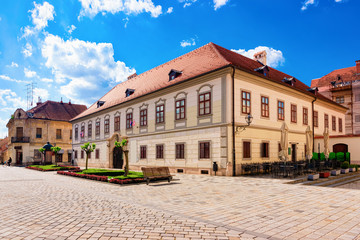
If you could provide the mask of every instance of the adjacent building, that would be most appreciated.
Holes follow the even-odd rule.
[[[9,138],[7,137],[5,138],[0,140],[0,163],[6,162],[9,159],[8,154],[8,144]]]
[[[82,167],[85,163],[85,155],[80,146],[85,142],[96,142],[97,148],[89,160],[89,167],[99,167],[122,168],[124,163],[122,158],[121,149],[114,148],[114,142],[127,138],[129,151],[130,169],[139,169],[143,166],[167,166],[174,172],[205,174],[213,174],[212,169],[214,161],[218,166],[218,175],[237,175],[241,173],[241,165],[244,163],[278,161],[279,145],[281,134],[280,129],[284,122],[288,126],[289,158],[294,161],[304,158],[306,148],[305,131],[309,125],[314,131],[316,136],[322,135],[326,126],[330,129],[330,135],[344,134],[345,114],[347,108],[330,100],[292,76],[288,75],[266,65],[266,54],[256,54],[256,60],[250,59],[215,44],[210,43],[195,50],[139,75],[134,74],[126,81],[119,84],[86,110],[71,120],[73,127],[73,145],[75,161]],[[251,115],[253,119],[248,127],[246,120]]]
[[[48,142],[49,142],[54,146],[58,146],[62,148],[56,159],[50,156],[50,160],[53,162],[70,162],[72,158],[72,126],[69,120],[79,114],[86,110],[86,106],[77,104],[51,101],[47,101],[43,103],[39,102],[35,107],[27,111],[20,108],[16,110],[7,124],[9,140],[8,151],[8,157],[12,157],[13,164],[20,165],[24,165],[32,163],[38,163],[42,161],[42,155],[38,150]]]
[[[345,133],[349,135],[360,135],[360,60],[357,60],[355,66],[335,70],[328,74],[320,78],[314,79],[312,80],[311,87],[317,87],[320,93],[330,99],[348,108],[345,117]]]

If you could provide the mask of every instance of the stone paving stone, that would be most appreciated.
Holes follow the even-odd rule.
[[[147,187],[145,184],[124,186],[104,183],[58,175],[54,173],[44,173],[21,168],[0,168],[0,223],[0,239],[112,239],[203,239],[359,239],[360,229],[360,201],[360,192],[353,187],[348,189],[342,188],[328,188],[309,186],[283,184],[284,180],[258,178],[232,177],[218,177],[191,175],[178,175],[176,184],[151,184]]]

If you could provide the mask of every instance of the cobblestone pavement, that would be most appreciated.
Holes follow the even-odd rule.
[[[166,182],[123,186],[64,176],[51,172],[40,172],[16,167],[8,168],[0,168],[0,239],[342,239],[360,239],[360,191],[351,189],[333,188],[282,184],[283,180],[237,177],[216,177],[192,175],[176,175],[179,180],[170,184]]]

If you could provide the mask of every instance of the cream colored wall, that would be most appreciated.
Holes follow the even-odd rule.
[[[353,163],[360,164],[360,150],[359,146],[360,140],[360,136],[355,136],[357,137],[339,137],[329,138],[329,149],[331,153],[333,150],[333,145],[338,144],[347,144],[348,146],[348,151],[350,152],[351,156],[351,163]],[[320,152],[324,152],[324,142],[323,138],[318,138],[320,139],[315,139],[315,152],[318,152],[318,147],[320,143]]]
[[[73,122],[73,148],[78,151],[78,156],[77,163],[81,166],[85,165],[85,161],[80,159],[80,146],[86,142],[94,142],[100,150],[101,158],[92,162],[89,161],[89,166],[100,167],[98,166],[112,167],[111,159],[107,156],[114,146],[107,147],[107,141],[114,133],[114,116],[120,116],[120,135],[129,137],[129,154],[130,162],[135,163],[139,162],[140,145],[149,144],[147,152],[149,165],[157,165],[178,166],[177,163],[186,168],[203,167],[210,168],[210,162],[215,160],[220,162],[220,150],[226,156],[227,152],[220,149],[219,144],[220,139],[214,139],[210,135],[215,134],[218,138],[219,132],[213,132],[213,127],[209,131],[207,128],[214,125],[225,124],[226,116],[226,111],[222,106],[226,101],[222,101],[222,96],[226,91],[225,86],[226,80],[223,71],[215,74],[185,83],[180,86],[174,86],[170,89],[165,89],[150,96],[143,97],[139,100],[130,101],[133,104],[124,104],[102,112],[88,118]],[[198,118],[198,93],[211,92],[212,98],[212,114],[208,116]],[[212,159],[206,161],[198,159],[198,141],[203,139],[215,142],[211,146]],[[182,98],[186,98],[186,121],[175,121],[175,101]],[[155,124],[155,107],[157,102],[165,102],[165,122],[163,130],[161,124]],[[181,160],[175,160],[175,146],[174,141],[186,142],[186,153],[188,157],[185,162]],[[165,161],[155,160],[155,144],[161,142],[164,137],[163,143],[166,145],[165,150]],[[147,105],[148,113],[148,124],[147,131],[141,131],[140,122],[140,109]],[[133,118],[136,124],[132,131],[126,130],[126,112],[132,108],[133,110]],[[80,133],[82,124],[85,124],[85,135],[84,139],[79,138],[75,140],[75,128],[77,125]],[[110,134],[104,134],[104,120],[106,116],[110,119]],[[95,138],[95,121],[100,118],[100,136]],[[87,124],[92,121],[92,135],[91,139],[87,137],[88,133]],[[222,165],[226,167],[226,160],[222,159]],[[208,136],[202,133],[211,131]],[[226,141],[223,141],[223,145],[226,145]],[[197,130],[197,128],[206,128]]]
[[[324,121],[325,117],[325,113],[328,114],[329,118],[329,132],[330,136],[335,135],[345,135],[345,114],[346,110],[343,111],[343,112],[337,109],[326,102],[321,100],[316,100],[314,106],[314,111],[318,111],[319,115],[319,127],[315,127],[315,136],[323,135],[325,126]],[[335,132],[332,128],[332,116],[336,116],[336,129]],[[339,132],[339,118],[343,119],[342,120],[342,132]]]

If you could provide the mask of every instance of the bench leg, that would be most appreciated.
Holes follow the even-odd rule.
[[[147,185],[149,185],[150,179],[147,179],[146,182]]]

